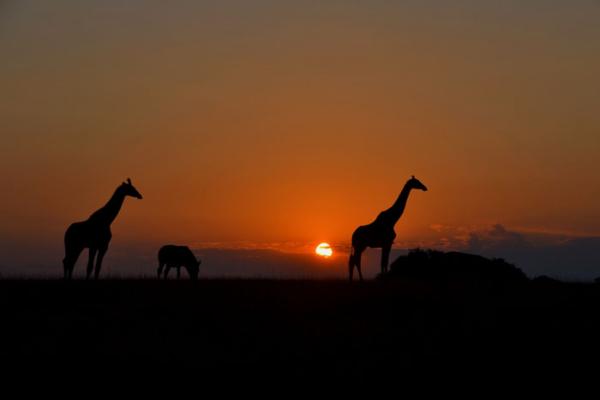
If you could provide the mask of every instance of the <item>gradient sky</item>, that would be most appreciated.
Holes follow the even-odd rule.
[[[600,236],[600,2],[596,0],[454,1],[157,1],[0,0],[0,187],[0,238],[4,264],[34,262],[36,251],[61,254],[62,236],[69,223],[83,219],[104,204],[119,183],[129,176],[145,198],[141,201],[129,200],[112,228],[119,246],[175,242],[207,247],[206,243],[247,247],[301,246],[325,240],[344,247],[355,227],[369,222],[393,201],[409,176],[415,173],[431,190],[411,196],[405,215],[397,226],[398,246],[440,245],[499,223],[519,233],[581,237]]]

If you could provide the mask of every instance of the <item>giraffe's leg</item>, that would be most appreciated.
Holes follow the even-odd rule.
[[[102,248],[98,250],[98,255],[96,263],[95,270],[94,278],[97,280],[99,277],[100,271],[101,269],[104,256],[107,250],[107,246],[106,248]]]
[[[356,266],[358,273],[359,277],[359,281],[362,281],[363,279],[361,267],[362,259],[362,253],[363,253],[365,249],[363,248],[356,248],[354,254],[354,263]]]
[[[67,258],[63,259],[63,268],[64,274],[63,278],[64,280],[68,280],[69,279],[68,274],[69,267],[67,263]]]
[[[167,264],[164,272],[164,279],[167,280],[168,274],[172,266],[169,264]]]
[[[76,259],[74,259],[73,263],[69,266],[68,273],[68,279],[71,280],[72,278],[74,268],[76,263]]]
[[[388,270],[389,258],[391,250],[391,243],[390,245],[386,245],[382,247],[381,264],[381,274],[387,273]]]
[[[361,260],[362,254],[366,248],[366,246],[362,245],[359,240],[356,239],[356,231],[352,238],[352,242],[351,253],[349,259],[349,281],[353,281],[353,277],[354,267],[358,270],[359,275],[359,279],[362,280],[361,264]]]
[[[64,275],[64,279],[67,280],[71,279],[74,267],[80,254],[83,249],[78,248],[74,249],[69,247],[66,251],[66,255],[63,261]]]
[[[352,253],[350,254],[348,266],[349,270],[348,269],[349,275],[349,281],[352,282],[353,278],[353,272],[355,264],[355,253],[354,255],[355,250],[353,248],[351,251]]]
[[[157,272],[158,279],[160,279],[162,274],[163,269],[165,264],[163,263],[159,263],[159,266]]]
[[[97,251],[98,250],[94,247],[90,247],[89,250],[88,266],[87,267],[86,280],[89,280],[92,274],[94,266],[94,261]]]
[[[66,257],[63,261],[64,279],[67,280],[71,279],[72,273],[72,271],[74,267],[74,262],[70,259]]]

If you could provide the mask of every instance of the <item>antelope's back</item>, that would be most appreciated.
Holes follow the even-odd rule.
[[[158,255],[158,259],[160,264],[192,265],[196,263],[196,259],[194,255],[191,251],[188,246],[168,245],[164,245],[159,251]]]

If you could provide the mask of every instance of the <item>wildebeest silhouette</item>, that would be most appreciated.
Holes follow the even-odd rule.
[[[124,202],[125,197],[129,196],[142,200],[142,196],[132,184],[128,177],[127,181],[118,186],[113,195],[105,206],[93,213],[86,221],[73,223],[67,230],[64,237],[65,251],[65,258],[63,259],[64,275],[64,279],[71,279],[74,267],[80,254],[85,248],[89,248],[89,256],[86,279],[89,279],[94,268],[94,259],[97,253],[94,278],[97,279],[101,269],[103,258],[108,248],[112,235],[110,227],[112,223],[117,217]]]
[[[180,269],[183,265],[186,269],[191,280],[198,280],[199,266],[201,263],[187,246],[169,245],[165,245],[159,250],[158,255],[159,266],[157,272],[158,279],[160,279],[164,267],[167,266],[164,270],[164,278],[166,281],[170,268],[177,268],[177,279],[180,279]]]

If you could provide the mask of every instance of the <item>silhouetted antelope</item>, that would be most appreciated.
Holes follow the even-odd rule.
[[[201,261],[197,260],[195,256],[187,246],[165,245],[159,251],[158,255],[159,265],[157,273],[159,280],[160,278],[164,267],[166,266],[164,273],[164,278],[166,281],[170,268],[177,268],[177,279],[180,279],[180,269],[183,265],[186,269],[191,280],[197,280]]]

